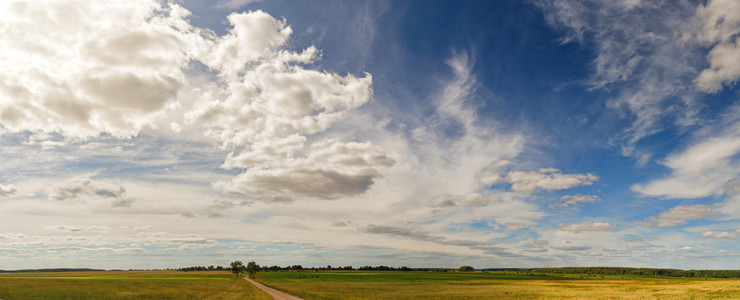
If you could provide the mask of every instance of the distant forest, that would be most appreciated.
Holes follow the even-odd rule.
[[[537,275],[564,275],[568,274],[601,275],[664,277],[714,278],[740,278],[740,270],[690,270],[646,268],[604,267],[573,267],[551,268],[500,268],[472,269],[472,267],[454,269],[444,268],[412,268],[404,266],[400,267],[380,266],[364,266],[356,268],[349,266],[304,267],[300,265],[280,266],[275,265],[271,266],[260,266],[260,271],[310,271],[341,270],[350,271],[354,270],[361,271],[415,271],[438,272],[469,271],[501,271]],[[216,266],[198,266],[177,269],[181,271],[205,271],[228,270],[228,267]]]
[[[481,271],[505,271],[521,273],[550,275],[567,274],[609,275],[661,277],[723,278],[740,278],[740,270],[691,270],[669,269],[647,268],[602,267],[563,267],[561,268],[494,268],[484,269]]]
[[[416,271],[439,272],[468,271],[501,271],[537,275],[564,275],[568,274],[632,276],[661,277],[711,278],[740,278],[740,270],[692,270],[645,268],[607,267],[573,267],[551,268],[499,268],[473,269],[472,267],[466,266],[456,269],[442,268],[413,268],[404,266],[400,267],[380,266],[364,266],[356,268],[349,266],[343,266],[333,267],[329,265],[325,267],[304,267],[300,265],[280,266],[275,265],[271,266],[260,266],[260,271],[309,271],[332,270],[341,270],[350,271],[354,270],[363,271]],[[179,270],[186,271],[228,270],[228,267],[201,266],[195,267],[180,268]]]
[[[260,271],[302,271],[335,270],[349,270],[372,271],[444,271],[447,269],[441,268],[411,268],[404,266],[398,268],[387,266],[364,266],[356,268],[349,266],[343,266],[333,267],[329,265],[325,267],[304,267],[301,265],[292,265],[283,267],[275,265],[271,266],[265,266],[260,266]],[[228,267],[216,266],[210,265],[212,266],[197,266],[180,268],[179,271],[209,271],[228,270]]]
[[[576,275],[580,274],[589,275],[643,276],[648,277],[673,277],[696,278],[740,278],[740,270],[692,270],[645,268],[605,267],[573,267],[551,268],[497,268],[475,269],[466,265],[458,269],[442,268],[422,268],[379,266],[364,266],[356,268],[349,266],[343,266],[333,267],[329,265],[325,267],[304,267],[300,265],[280,266],[275,265],[271,266],[260,266],[260,271],[325,271],[329,270],[344,271],[418,271],[433,272],[486,271],[512,272],[533,275]],[[80,268],[51,268],[47,269],[1,270],[0,273],[59,272],[74,272],[107,271],[102,269]],[[179,268],[178,271],[219,271],[230,270],[229,267],[212,266],[198,266]]]
[[[103,271],[107,271],[102,269],[79,268],[50,268],[48,269],[35,269],[13,270],[0,270],[0,273],[28,273],[49,272],[80,272]]]

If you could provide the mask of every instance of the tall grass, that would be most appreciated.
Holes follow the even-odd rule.
[[[117,271],[115,272],[77,272],[0,274],[0,299],[273,299],[269,296],[241,278],[234,278],[233,274],[226,271],[192,272],[164,271]]]

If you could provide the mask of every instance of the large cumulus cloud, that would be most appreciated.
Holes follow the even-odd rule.
[[[94,138],[102,133],[121,138],[135,136],[145,128],[156,128],[159,119],[185,119],[188,125],[216,138],[230,153],[225,159],[223,168],[242,170],[233,180],[214,184],[228,194],[259,201],[291,201],[297,199],[331,199],[362,194],[381,176],[380,169],[395,164],[380,148],[366,141],[344,141],[314,136],[346,117],[347,113],[372,100],[371,75],[347,76],[305,68],[320,59],[320,51],[312,46],[298,52],[285,49],[293,31],[285,20],[279,20],[262,11],[233,13],[227,17],[232,28],[226,35],[218,36],[210,30],[193,27],[187,19],[190,13],[176,4],[149,0],[123,1],[89,1],[58,0],[46,2],[11,1],[0,5],[0,127],[12,132],[52,132],[71,137]],[[198,61],[211,70],[203,72],[189,67]],[[181,131],[181,125],[173,121],[170,126],[175,133]]]
[[[196,31],[184,19],[190,13],[174,4],[164,7],[154,1],[86,1],[59,0],[55,1],[7,1],[0,5],[0,124],[12,131],[34,131],[61,132],[67,136],[88,137],[104,132],[121,137],[132,136],[163,113],[168,104],[176,101],[178,89],[185,81],[182,71],[199,45]]]
[[[319,51],[313,46],[297,53],[283,49],[293,31],[284,21],[280,21],[261,11],[229,15],[229,21],[233,27],[228,34],[216,40],[212,52],[203,59],[206,64],[219,72],[219,76],[227,85],[223,98],[203,99],[187,115],[189,122],[203,124],[208,127],[210,134],[222,140],[223,146],[231,150],[222,167],[243,170],[234,180],[218,182],[214,185],[229,195],[261,201],[276,202],[287,202],[299,199],[333,199],[358,195],[367,191],[381,174],[379,169],[396,163],[380,149],[369,142],[347,142],[326,138],[317,138],[313,136],[330,128],[334,123],[343,119],[349,111],[370,101],[372,77],[366,73],[364,77],[346,76],[304,68],[306,64],[314,62],[319,58]]]

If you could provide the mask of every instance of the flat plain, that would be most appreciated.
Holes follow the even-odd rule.
[[[6,300],[23,299],[204,299],[272,299],[271,297],[241,278],[237,278],[231,273],[227,271],[212,271],[192,272],[170,271],[99,271],[95,272],[54,272],[32,273],[0,273],[0,299]]]
[[[740,299],[740,279],[664,278],[637,276],[565,275],[550,275],[509,272],[415,272],[381,271],[281,271],[257,273],[257,281],[269,286],[306,299],[497,299],[504,298],[527,299],[624,299],[628,298],[651,299]],[[227,271],[182,272],[178,271],[102,271],[88,272],[0,273],[0,299],[8,300],[15,299],[272,299],[268,295],[241,278],[236,278]]]
[[[288,271],[284,272],[259,272],[256,280],[273,288],[307,299],[496,299],[505,298],[528,299],[561,299],[565,298],[596,299],[740,299],[740,279],[670,278],[660,278],[625,276],[577,275],[539,275],[508,272],[471,272],[467,273],[447,272],[386,272],[334,271],[315,272],[309,271]]]

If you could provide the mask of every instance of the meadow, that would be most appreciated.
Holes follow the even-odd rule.
[[[272,299],[271,297],[241,278],[235,278],[233,274],[228,271],[183,272],[179,271],[101,271],[97,272],[55,272],[33,273],[0,273],[0,299],[6,300],[19,299]]]
[[[740,299],[740,279],[672,278],[656,278],[636,276],[567,275],[548,275],[526,274],[511,272],[471,272],[467,273],[445,272],[398,272],[324,271],[320,272],[304,271],[285,271],[283,272],[261,272],[257,274],[257,281],[274,288],[307,299],[470,299],[515,298],[519,299],[562,298],[574,298],[621,299],[630,298],[653,299]]]

